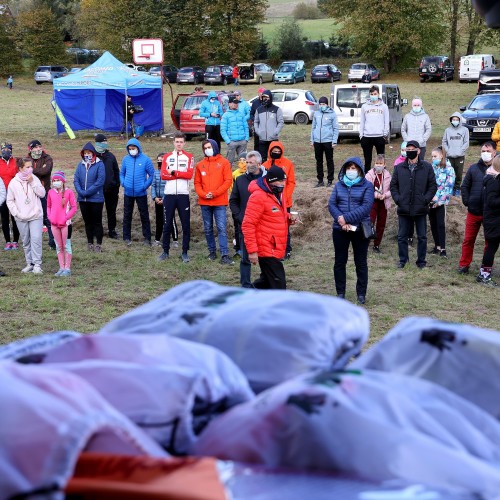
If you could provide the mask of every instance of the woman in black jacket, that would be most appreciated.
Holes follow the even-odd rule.
[[[477,281],[482,284],[495,287],[499,286],[491,277],[491,273],[495,255],[500,245],[500,154],[493,159],[492,165],[488,168],[483,182],[484,190],[483,194],[484,198],[483,223],[485,238],[487,243],[483,258],[479,275],[477,277]]]

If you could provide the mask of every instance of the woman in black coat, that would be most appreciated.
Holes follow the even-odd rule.
[[[487,244],[485,250],[479,275],[477,277],[477,281],[485,285],[497,287],[499,285],[491,279],[491,273],[495,255],[499,247],[500,243],[500,155],[497,154],[494,158],[491,166],[487,169],[483,184],[483,197],[484,201],[483,220],[484,233]]]

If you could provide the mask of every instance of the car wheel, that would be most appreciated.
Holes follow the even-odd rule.
[[[261,76],[259,76],[259,85],[262,85],[263,83],[263,77]]]
[[[36,81],[37,86],[38,85],[41,85],[43,83],[39,81]]]
[[[309,122],[309,118],[307,114],[303,112],[299,112],[295,115],[294,120],[295,124],[300,125],[307,125]]]
[[[193,135],[191,134],[185,134],[186,141],[191,141],[193,137]]]
[[[224,77],[222,83],[224,86],[227,85],[228,81],[226,77]]]
[[[333,83],[335,81],[333,76],[331,76],[330,79],[330,83]]]
[[[349,84],[350,83],[353,81],[350,79],[347,80]]]
[[[427,80],[425,78],[421,77],[420,78],[420,83],[423,83]]]
[[[448,79],[447,77],[447,73],[445,72],[442,79],[443,83],[446,83]]]
[[[296,84],[296,79],[294,76],[293,81],[293,82],[291,83]]]

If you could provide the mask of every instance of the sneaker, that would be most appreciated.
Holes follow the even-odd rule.
[[[43,273],[42,269],[40,265],[35,264],[33,268],[33,274],[43,274]]]
[[[29,264],[20,271],[23,273],[28,273],[33,272],[34,266],[33,264]]]
[[[358,295],[357,298],[358,303],[363,304],[367,303],[366,302],[366,297],[363,295]]]
[[[408,238],[408,245],[411,247],[413,247],[413,238]]]
[[[324,187],[325,185],[323,181],[319,182],[313,187],[315,188]]]
[[[398,270],[399,269],[403,269],[405,267],[405,263],[401,262],[400,261],[397,265]]]
[[[51,250],[56,250],[56,246],[55,242],[49,242],[49,244],[48,245]]]
[[[46,227],[44,224],[42,231],[42,233],[47,233],[48,231],[47,225]]]
[[[432,248],[434,249],[428,251],[427,253],[429,254],[436,255],[440,254],[440,250],[437,249],[437,247]]]
[[[333,184],[332,181],[328,181],[326,187],[332,187]]]
[[[88,251],[93,252],[94,250],[94,245],[90,243],[89,242],[87,246],[88,250]]]
[[[162,244],[159,240],[155,240],[152,244],[153,247],[158,247],[162,246]]]
[[[343,299],[345,299],[345,293],[337,293],[337,297]]]
[[[238,250],[233,256],[232,258],[235,259],[241,258],[242,256],[242,250]]]
[[[102,250],[101,245],[97,244],[94,247],[94,252],[97,253],[102,253]]]
[[[377,254],[380,254],[381,253],[380,248],[379,246],[373,246],[373,252]]]
[[[189,257],[187,253],[182,253],[181,260],[182,258],[183,263],[187,263],[191,261],[190,260]]]
[[[439,252],[439,256],[443,258],[446,258],[447,260],[447,255],[446,250],[442,250]]]
[[[214,261],[217,259],[217,255],[216,252],[210,252],[208,258],[209,260]]]
[[[158,258],[159,261],[163,261],[169,258],[169,254],[167,252],[163,252]]]
[[[1,270],[0,271],[0,277],[5,277],[6,275],[6,273]]]
[[[114,239],[118,239],[118,235],[116,231],[110,231],[108,234],[109,238]]]
[[[69,269],[64,269],[60,275],[60,277],[67,277],[71,276],[71,270]]]
[[[7,242],[5,246],[4,245],[4,250],[7,251],[12,250],[12,244],[11,242]]]
[[[143,243],[143,246],[151,247],[152,245],[151,240],[147,239],[144,239],[142,245]]]
[[[491,287],[499,287],[500,285],[495,282],[490,276],[486,278],[484,277],[478,276],[477,279],[477,281],[483,285]]]
[[[460,274],[468,274],[469,272],[469,266],[462,266],[464,267],[459,267],[458,272]]]
[[[223,255],[221,258],[220,263],[224,265],[230,265],[234,264],[234,261],[227,255]]]
[[[173,248],[177,249],[179,246],[179,245],[178,241],[174,241],[172,245],[173,247]]]
[[[287,252],[284,258],[284,260],[290,260],[291,258],[291,252]]]
[[[14,250],[18,250],[19,246],[18,248],[18,244],[17,242],[13,242],[12,245],[11,249]]]
[[[63,267],[62,269],[61,267],[54,275],[59,277],[64,271]]]
[[[130,246],[132,245],[132,241],[128,239],[124,240],[124,241],[126,245],[126,246]]]

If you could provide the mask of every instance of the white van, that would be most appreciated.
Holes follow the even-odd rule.
[[[460,60],[459,71],[459,82],[477,82],[479,78],[479,72],[482,70],[491,69],[495,69],[496,62],[494,56],[490,54],[477,54],[473,55],[462,56]]]
[[[331,106],[337,114],[339,126],[339,138],[359,138],[359,130],[361,106],[369,99],[369,90],[372,85],[378,87],[380,95],[389,108],[390,118],[390,135],[400,136],[403,117],[402,106],[407,104],[407,99],[402,100],[399,88],[397,84],[365,84],[361,83],[357,84],[350,84],[332,85],[331,96]]]

